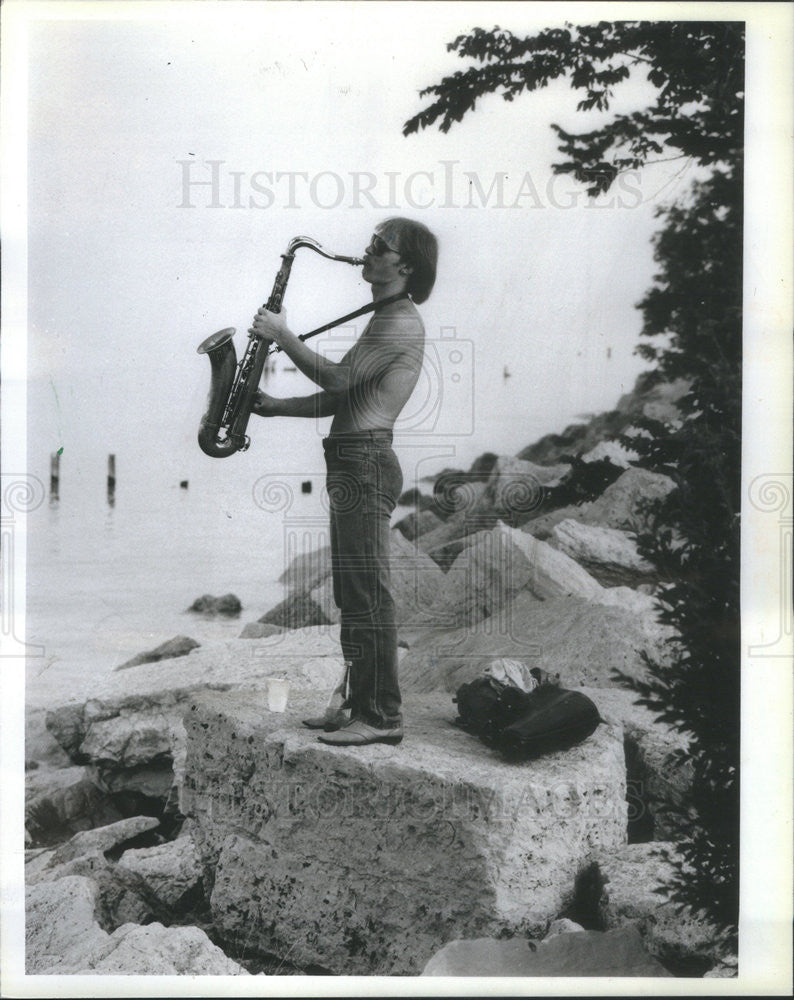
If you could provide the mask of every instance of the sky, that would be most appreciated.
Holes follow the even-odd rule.
[[[422,313],[428,333],[428,363],[397,431],[403,457],[422,453],[423,468],[468,464],[485,449],[510,453],[588,413],[612,408],[645,365],[633,354],[641,324],[637,304],[653,275],[651,239],[658,205],[684,192],[695,171],[681,160],[625,176],[610,198],[591,204],[578,184],[550,172],[557,155],[550,122],[589,129],[599,118],[575,113],[576,97],[564,83],[511,104],[492,95],[446,136],[434,129],[403,138],[401,125],[423,105],[419,90],[464,65],[445,44],[476,24],[500,24],[522,33],[549,23],[529,5],[378,4],[335,4],[221,5],[233,12],[222,17],[194,3],[187,19],[169,14],[168,6],[94,5],[87,19],[39,20],[29,33],[29,210],[28,467],[44,475],[51,451],[64,448],[62,476],[100,481],[107,453],[116,453],[119,473],[166,484],[176,476],[211,483],[219,468],[198,451],[194,438],[209,386],[209,364],[194,349],[210,332],[235,325],[238,355],[252,314],[266,300],[288,240],[308,234],[336,253],[360,254],[376,222],[395,213],[421,220],[437,233],[441,248],[437,285]],[[285,299],[289,324],[297,334],[368,301],[370,291],[355,270],[299,250]],[[251,451],[234,457],[235,475],[314,462],[323,430],[284,419],[264,427],[254,419]],[[302,375],[286,372],[271,382],[274,395],[304,395],[314,388]],[[653,92],[641,79],[622,89],[615,110],[643,106]],[[331,356],[364,325],[316,341]]]

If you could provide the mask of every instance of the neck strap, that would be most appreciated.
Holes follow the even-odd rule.
[[[370,312],[374,312],[383,307],[396,301],[409,297],[408,292],[401,292],[385,298],[376,302],[372,302],[311,331],[298,337],[299,340],[304,341],[319,334],[342,324],[352,319]],[[283,349],[276,346],[269,353],[277,353]]]

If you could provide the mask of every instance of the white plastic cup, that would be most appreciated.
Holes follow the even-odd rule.
[[[284,678],[269,678],[267,690],[268,704],[268,709],[273,712],[281,713],[285,712],[287,706],[289,690],[289,681]]]

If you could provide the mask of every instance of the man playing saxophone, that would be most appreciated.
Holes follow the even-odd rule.
[[[304,724],[325,730],[320,740],[335,745],[399,744],[404,736],[397,671],[397,637],[389,568],[390,518],[404,481],[392,445],[393,429],[418,380],[424,358],[424,327],[415,305],[427,300],[435,280],[438,250],[435,236],[421,223],[396,217],[378,225],[365,252],[362,276],[371,286],[376,311],[357,341],[338,363],[313,352],[286,327],[286,314],[259,309],[251,331],[276,343],[321,390],[309,396],[277,399],[259,390],[252,412],[260,416],[333,417],[329,436],[323,440],[327,472],[334,599],[340,610],[342,651],[347,669],[339,693],[342,706]]]

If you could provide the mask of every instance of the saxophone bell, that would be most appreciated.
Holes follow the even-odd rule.
[[[229,432],[220,433],[225,424],[225,416],[229,405],[238,367],[236,353],[232,339],[236,328],[226,328],[211,335],[202,342],[197,349],[197,353],[209,355],[211,367],[211,381],[206,410],[200,422],[198,441],[201,450],[210,457],[226,457],[243,448],[236,443]]]

